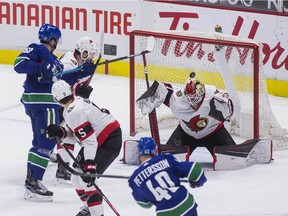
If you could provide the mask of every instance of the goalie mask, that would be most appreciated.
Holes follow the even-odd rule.
[[[97,51],[97,46],[93,39],[85,36],[86,37],[81,37],[77,42],[76,47],[75,49],[80,53],[81,57],[84,61],[88,59],[93,60],[97,54],[98,50]],[[85,51],[86,53],[87,51],[87,55],[86,57],[83,55]]]
[[[149,137],[145,137],[141,138],[138,142],[138,156],[149,155],[156,155],[157,151],[157,147],[156,143],[155,143],[153,138]]]
[[[71,88],[69,84],[63,80],[56,81],[58,82],[53,83],[52,88],[52,94],[54,98],[56,101],[61,103],[62,100],[73,94]]]
[[[200,81],[195,79],[196,78],[189,78],[186,82],[184,92],[186,97],[188,101],[193,107],[197,107],[202,101],[204,97],[205,93],[205,86]]]

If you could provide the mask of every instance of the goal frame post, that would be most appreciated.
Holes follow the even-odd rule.
[[[130,55],[135,55],[135,37],[137,36],[148,37],[152,36],[156,38],[166,39],[191,42],[202,43],[213,45],[231,46],[235,47],[252,49],[253,51],[253,87],[253,137],[250,138],[259,139],[260,134],[259,129],[259,117],[260,119],[259,110],[259,74],[260,54],[260,50],[258,45],[254,43],[238,41],[205,38],[175,34],[171,32],[164,32],[166,33],[151,31],[139,30],[135,30],[130,33],[129,40],[129,47]],[[129,66],[130,73],[129,77],[130,97],[130,136],[135,136],[136,132],[135,117],[135,81],[135,57],[129,58],[130,68]],[[146,56],[150,55],[147,52]],[[149,65],[149,62],[146,63]]]

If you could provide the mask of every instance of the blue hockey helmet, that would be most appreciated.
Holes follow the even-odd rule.
[[[50,24],[45,24],[41,26],[38,33],[38,37],[40,41],[43,41],[49,43],[51,39],[55,39],[57,43],[58,43],[61,37],[61,32],[58,27],[55,26]]]
[[[157,151],[157,147],[156,143],[155,143],[153,138],[149,137],[145,137],[141,138],[138,142],[138,154],[139,156],[144,155],[156,155]]]

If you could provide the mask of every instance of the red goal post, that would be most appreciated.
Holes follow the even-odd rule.
[[[162,82],[170,82],[174,87],[183,88],[185,82],[188,78],[191,71],[196,72],[196,78],[207,85],[213,85],[222,90],[227,90],[234,103],[235,111],[230,125],[231,133],[247,138],[269,138],[280,147],[287,146],[286,130],[281,128],[273,114],[269,104],[269,100],[267,91],[262,58],[261,44],[250,39],[237,37],[216,32],[189,32],[169,31],[163,32],[134,30],[130,35],[130,55],[142,52],[151,37],[154,37],[154,46],[151,52],[146,55],[147,65],[150,84],[155,80]],[[134,135],[139,131],[149,128],[147,116],[143,116],[140,111],[135,105],[135,101],[147,88],[145,85],[145,77],[141,57],[137,58],[130,58],[130,135]],[[170,110],[162,104],[157,110],[157,118],[160,130],[164,127],[174,127],[178,124]],[[222,47],[217,51],[214,47]]]

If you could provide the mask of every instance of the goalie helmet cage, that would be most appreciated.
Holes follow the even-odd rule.
[[[154,37],[154,46],[152,51],[146,55],[150,84],[154,81],[171,83],[174,88],[183,88],[185,82],[188,78],[192,70],[196,73],[196,78],[206,85],[213,85],[222,90],[227,90],[234,104],[234,113],[230,122],[227,128],[231,133],[244,138],[255,138],[272,139],[274,149],[286,149],[288,144],[287,131],[281,127],[273,114],[270,106],[262,60],[261,44],[253,40],[215,32],[169,31],[163,32],[134,30],[130,35],[130,55],[141,52],[150,39]],[[137,132],[150,129],[150,127],[147,115],[142,115],[140,110],[135,104],[135,100],[147,90],[143,65],[141,58],[130,58],[130,135],[134,136]],[[157,118],[159,129],[176,127],[178,122],[169,108],[162,104],[157,110]]]

